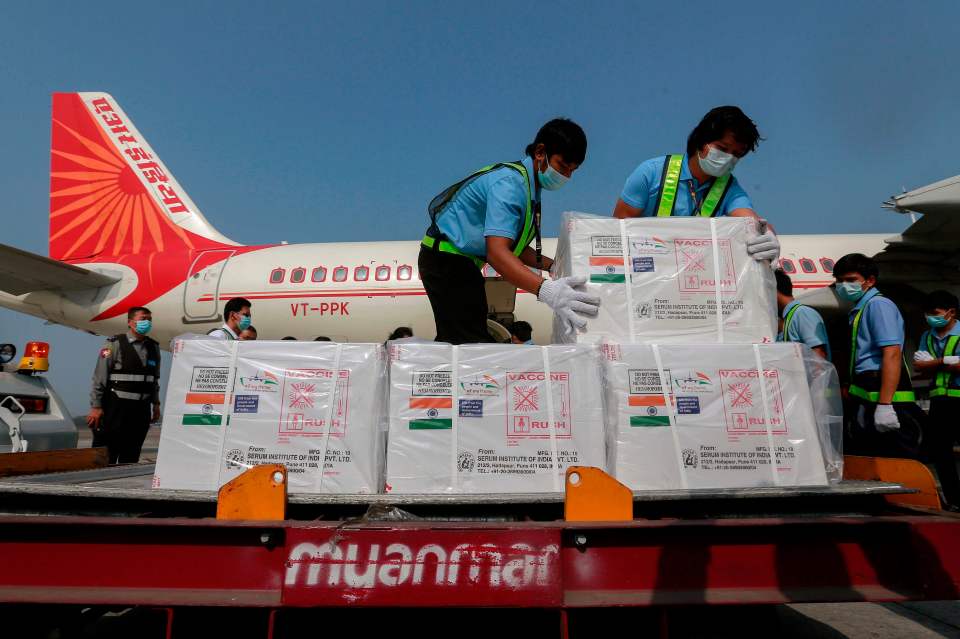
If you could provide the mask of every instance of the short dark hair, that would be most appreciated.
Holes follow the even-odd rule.
[[[414,333],[410,327],[400,326],[395,329],[388,337],[388,341],[393,340],[411,337],[413,337]]]
[[[532,327],[528,322],[520,320],[513,322],[510,329],[510,333],[522,341],[527,341],[532,339]]]
[[[728,130],[733,133],[735,140],[747,147],[748,152],[755,151],[759,142],[763,140],[755,124],[738,106],[721,106],[712,109],[707,113],[689,135],[687,143],[687,154],[690,158],[704,145],[722,139]]]
[[[244,330],[250,331],[254,333],[257,333],[258,331],[252,324],[245,329]]]
[[[143,312],[152,314],[149,308],[141,306],[135,306],[128,309],[127,316],[128,320],[132,320],[138,312]]]
[[[950,292],[945,290],[935,290],[926,295],[923,306],[923,311],[933,311],[937,309],[942,309],[947,310],[952,309],[956,311],[960,303],[957,296]]]
[[[861,275],[865,279],[872,277],[879,279],[879,270],[875,260],[861,253],[853,253],[842,256],[834,265],[833,274],[836,277],[841,277],[847,274],[854,273]]]
[[[793,288],[792,281],[789,275],[785,273],[782,269],[776,269],[775,272],[777,292],[787,296],[793,296]]]
[[[545,151],[548,157],[554,155],[561,155],[565,162],[580,164],[584,161],[587,148],[587,141],[586,136],[582,128],[571,120],[564,118],[556,118],[543,125],[538,132],[533,142],[526,147],[526,155],[532,157],[537,146],[542,143],[545,147]]]
[[[253,307],[250,301],[241,297],[236,297],[229,300],[224,306],[223,317],[224,322],[227,322],[231,313],[238,312],[238,313],[245,307]]]
[[[319,341],[328,342],[332,341],[330,337],[324,336],[316,336],[313,341]]]
[[[282,338],[282,341],[297,341],[297,338],[293,336],[286,336]]]

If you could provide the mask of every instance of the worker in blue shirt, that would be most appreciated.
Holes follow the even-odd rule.
[[[777,289],[777,303],[782,327],[777,337],[778,342],[802,342],[808,346],[823,359],[830,361],[832,357],[826,328],[822,316],[815,309],[797,302],[793,296],[793,287],[791,278],[781,269],[777,269],[775,273]]]
[[[555,280],[545,279],[530,268],[549,272],[554,260],[541,254],[540,223],[541,190],[556,190],[565,184],[585,159],[587,143],[583,130],[569,119],[555,119],[546,123],[526,149],[526,157],[519,161],[498,163],[482,168],[442,191],[428,205],[432,223],[422,241],[418,264],[422,281],[432,307],[437,329],[436,340],[454,344],[493,342],[486,325],[488,311],[482,267],[487,262],[505,279],[520,288],[534,294],[553,309],[565,330],[586,327],[586,317],[598,314],[599,297],[585,291],[585,277],[568,277]]]
[[[958,304],[957,296],[945,290],[938,290],[927,294],[923,307],[929,329],[922,334],[914,358],[914,368],[919,376],[934,379],[929,394],[928,428],[926,432],[930,440],[925,449],[931,453],[947,504],[954,509],[960,506],[960,485],[953,446],[958,437],[957,418],[960,413],[960,339],[960,324],[957,320]]]
[[[849,311],[850,337],[850,355],[846,393],[845,415],[847,424],[845,450],[852,453],[896,457],[914,457],[918,455],[924,414],[916,404],[913,389],[903,356],[904,326],[902,315],[894,302],[880,294],[876,286],[880,272],[874,260],[862,254],[855,253],[843,256],[834,266],[835,292],[840,299],[852,303],[854,307]]]
[[[687,216],[716,216],[753,217],[758,219],[758,234],[748,239],[747,250],[755,259],[773,262],[779,257],[780,245],[774,233],[756,213],[749,197],[731,173],[738,161],[757,147],[761,137],[754,122],[735,106],[721,106],[710,110],[688,136],[686,153],[655,157],[640,164],[628,178],[613,212],[616,218]]]

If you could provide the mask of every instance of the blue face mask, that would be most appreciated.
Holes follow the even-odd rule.
[[[926,315],[925,317],[928,324],[931,328],[937,329],[946,327],[949,323],[949,320],[945,316],[939,315]]]
[[[239,320],[238,327],[240,331],[246,330],[251,324],[251,317],[248,315],[241,315]]]
[[[138,334],[143,335],[147,335],[150,331],[152,327],[152,321],[148,319],[144,319],[136,321],[135,326],[135,330]]]
[[[550,164],[548,159],[546,171],[541,172],[538,168],[538,177],[540,185],[543,189],[553,191],[562,187],[569,179],[568,177],[555,170]]]
[[[864,294],[863,288],[861,282],[840,282],[842,283],[837,283],[835,289],[839,297],[845,301],[854,302],[858,301]]]

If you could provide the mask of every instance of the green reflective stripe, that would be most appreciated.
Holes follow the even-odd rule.
[[[874,392],[868,391],[857,385],[851,384],[849,388],[849,394],[856,397],[875,403],[879,403],[879,392]],[[892,399],[892,403],[908,403],[916,400],[914,391],[901,391],[899,390],[894,392]]]
[[[937,373],[935,380],[935,389],[930,392],[931,397],[943,395],[949,395],[948,391],[950,384],[951,372],[944,370]],[[942,357],[954,356],[960,337],[960,336],[952,335],[947,338]],[[928,340],[927,348],[931,355],[937,356],[933,337],[932,330],[928,333]]]
[[[960,389],[935,388],[928,393],[931,398],[944,396],[945,397],[960,397]]]
[[[530,182],[529,177],[525,168],[522,164],[516,163],[505,163],[505,165],[515,169],[519,172],[524,179],[527,197],[522,231],[513,250],[514,255],[519,256],[523,252],[533,239],[534,231],[534,223],[532,207],[532,195],[530,189]]]
[[[659,217],[666,217],[672,215],[676,198],[681,170],[683,155],[670,155],[665,166],[664,181],[661,190],[659,206],[656,215]]]
[[[484,267],[485,261],[478,257],[465,253],[449,242],[440,240],[439,251],[449,253],[460,255],[470,259],[480,268]],[[433,249],[437,239],[429,236],[430,235],[425,235],[421,242],[425,246],[430,249]]]
[[[851,344],[849,362],[849,376],[851,380],[853,379],[857,357],[857,341],[860,323],[866,304],[864,304],[854,317],[851,333]],[[851,390],[853,387],[851,384]]]
[[[728,174],[716,179],[710,189],[701,207],[699,214],[702,217],[711,217],[725,194],[727,187],[732,175]]]
[[[783,341],[787,342],[791,341],[788,334],[789,328],[792,322],[793,316],[802,305],[797,304],[789,311],[787,315],[784,319],[784,323],[782,332],[783,336]]]

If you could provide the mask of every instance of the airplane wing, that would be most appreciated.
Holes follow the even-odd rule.
[[[4,244],[0,244],[0,291],[15,295],[44,290],[70,290],[93,289],[109,285],[120,279],[21,250]]]

